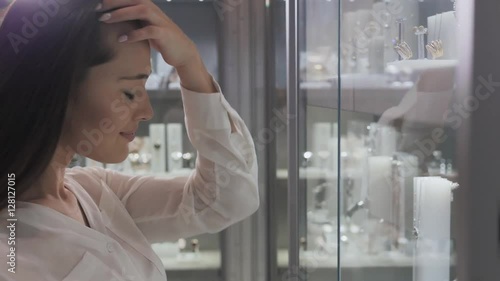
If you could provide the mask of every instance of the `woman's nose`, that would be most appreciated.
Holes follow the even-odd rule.
[[[146,94],[146,98],[142,101],[139,104],[136,115],[136,119],[140,120],[141,121],[146,121],[150,120],[154,116],[154,112],[151,104],[149,99]]]

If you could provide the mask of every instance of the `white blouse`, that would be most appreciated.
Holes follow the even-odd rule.
[[[198,93],[181,88],[186,126],[191,143],[197,150],[196,168],[189,176],[169,179],[148,175],[134,176],[111,170],[94,167],[79,167],[67,168],[64,181],[69,190],[73,192],[80,203],[89,222],[90,228],[55,210],[39,204],[17,201],[15,213],[15,245],[8,244],[10,217],[6,208],[0,212],[0,280],[84,281],[88,280],[111,281],[165,281],[166,275],[163,264],[151,247],[152,243],[171,241],[204,233],[215,233],[253,214],[259,208],[259,199],[257,175],[257,162],[253,140],[248,129],[241,118],[225,99],[217,82],[211,79],[219,92],[207,94]],[[7,270],[11,247],[15,247],[15,274]],[[228,113],[238,130],[232,133]]]

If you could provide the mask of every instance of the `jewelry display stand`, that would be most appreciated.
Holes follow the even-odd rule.
[[[183,169],[183,158],[182,160],[183,152],[183,124],[179,123],[168,123],[166,129],[167,127],[167,144],[168,166],[168,171],[171,172],[177,170]]]
[[[368,160],[369,165],[368,172],[368,199],[369,219],[367,223],[368,245],[366,246],[368,254],[373,255],[379,254],[388,250],[386,247],[387,243],[391,238],[386,235],[389,229],[396,224],[396,219],[393,215],[394,206],[392,197],[393,193],[392,172],[392,166],[393,158],[388,156],[371,156]]]
[[[154,152],[152,154],[151,165],[151,171],[157,173],[166,172],[166,128],[165,124],[150,124],[149,129],[151,140],[151,145],[150,150]]]
[[[444,54],[444,48],[443,43],[441,39],[442,23],[442,21],[443,17],[441,13],[438,17],[438,15],[434,16],[435,21],[434,22],[433,30],[432,35],[430,32],[428,38],[428,43],[426,46],[428,53],[428,57],[433,59],[437,59],[442,57]],[[437,19],[439,18],[440,19],[439,24],[437,20]]]
[[[424,26],[414,27],[414,32],[417,37],[417,54],[418,54],[417,58],[420,60],[422,60],[426,58],[425,53],[425,34],[426,36],[428,30]]]
[[[450,280],[450,267],[451,263],[450,252],[451,205],[452,197],[452,189],[456,186],[451,182],[441,177],[415,177],[414,182],[414,234],[415,238],[414,253],[413,281],[440,280]]]
[[[408,153],[402,152],[397,152],[394,154],[393,165],[393,182],[395,183],[399,193],[399,198],[396,198],[396,193],[394,197],[398,202],[398,210],[397,214],[399,217],[399,238],[409,241],[412,237],[413,217],[413,190],[414,178],[419,175],[419,161],[418,157]]]
[[[414,35],[413,31],[411,27],[420,25],[419,14],[419,1],[403,1],[387,0],[383,0],[388,2],[390,5],[394,5],[398,2],[401,6],[401,10],[397,10],[393,16],[395,20],[397,14],[406,19],[405,24],[408,28],[403,31],[405,40],[411,48],[416,50],[417,46],[417,39]],[[393,35],[397,37],[397,30],[395,25],[393,23],[394,31]]]
[[[372,156],[391,156],[397,151],[398,147],[399,134],[394,127],[375,123],[370,124],[370,129],[371,141],[373,142],[372,151]]]
[[[400,152],[396,152],[391,156],[373,156],[369,157],[368,192],[367,203],[372,224],[376,224],[374,228],[370,231],[370,250],[374,255],[379,251],[385,251],[389,250],[382,245],[386,244],[392,250],[404,254],[409,254],[408,242],[411,234],[411,224],[412,214],[408,213],[408,209],[411,210],[412,202],[412,194],[413,178],[418,175],[418,158],[409,154]]]
[[[431,39],[436,38],[434,34],[440,33],[440,40],[442,41],[444,52],[443,56],[440,59],[446,60],[455,59],[458,57],[457,41],[456,37],[459,31],[457,25],[456,17],[454,11],[451,11],[435,15],[428,18],[427,22],[429,31],[429,36]],[[441,33],[439,30],[441,27]],[[442,24],[442,27],[439,26]]]
[[[398,31],[398,36],[394,39],[393,46],[394,44],[394,49],[398,54],[398,59],[399,61],[404,60],[408,60],[412,58],[413,56],[413,52],[410,44],[408,44],[405,40],[405,23],[406,19],[404,18],[397,18],[396,23]]]
[[[398,39],[400,32],[398,28],[397,21],[398,18],[405,18],[404,25],[411,28],[406,28],[402,30],[402,37],[411,49],[416,50],[417,46],[417,39],[414,35],[413,31],[411,27],[419,25],[419,1],[401,1],[397,2],[392,0],[383,0],[388,4],[385,4],[389,7],[393,7],[399,5],[399,9],[396,10],[388,8],[389,12],[393,11],[391,15],[390,30],[391,35],[388,42],[390,44],[394,39]],[[397,59],[397,53],[396,56]]]
[[[395,222],[392,213],[393,206],[392,203],[392,187],[391,176],[392,162],[393,158],[389,156],[372,156],[368,158],[369,166],[369,171],[368,179],[369,177],[368,188],[368,200],[370,203],[370,215],[378,219],[382,219],[388,222]]]

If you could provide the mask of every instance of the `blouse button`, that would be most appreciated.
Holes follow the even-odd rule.
[[[107,245],[107,249],[109,253],[112,253],[113,251],[113,246],[111,242],[108,242]]]

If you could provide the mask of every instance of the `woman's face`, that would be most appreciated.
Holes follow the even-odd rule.
[[[151,72],[150,46],[147,40],[135,43],[117,43],[117,38],[121,35],[136,28],[133,24],[126,23],[102,24],[103,34],[109,45],[116,51],[116,55],[112,61],[95,67],[91,69],[87,78],[79,89],[78,94],[78,101],[70,104],[63,134],[66,145],[70,146],[72,150],[79,154],[103,163],[118,163],[124,161],[128,154],[128,145],[130,140],[120,133],[136,132],[140,121],[150,120],[154,114],[145,87],[147,77]]]

